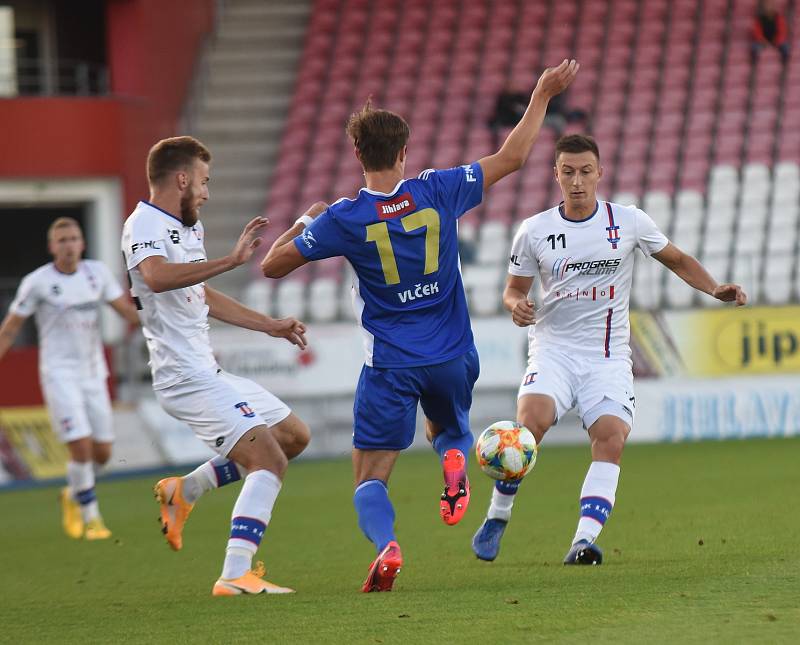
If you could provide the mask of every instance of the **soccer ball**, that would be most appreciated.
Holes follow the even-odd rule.
[[[489,426],[479,437],[476,444],[476,455],[481,469],[490,477],[496,480],[518,480],[523,478],[535,465],[538,448],[534,436],[527,428],[511,421],[498,421]]]

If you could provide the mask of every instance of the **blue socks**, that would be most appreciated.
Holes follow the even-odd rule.
[[[370,479],[362,482],[356,487],[353,500],[358,518],[359,527],[368,539],[374,543],[379,553],[385,548],[388,543],[395,540],[394,527],[395,513],[388,495],[388,489],[383,481],[375,479]]]
[[[434,438],[432,443],[433,447],[442,459],[447,451],[454,448],[460,450],[464,455],[465,459],[465,463],[468,463],[470,452],[471,454],[473,443],[473,438],[471,433],[464,434],[456,437],[445,432],[442,432]]]

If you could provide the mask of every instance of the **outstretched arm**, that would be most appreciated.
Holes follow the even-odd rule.
[[[248,308],[232,298],[206,285],[205,289],[206,303],[209,308],[209,316],[235,326],[265,333],[275,338],[284,338],[301,349],[305,349],[307,343],[304,335],[306,330],[305,325],[296,319],[292,318],[275,319]]]
[[[26,319],[25,317],[12,313],[8,313],[0,326],[0,360],[2,358],[14,342]]]
[[[152,291],[156,293],[182,288],[198,284],[247,262],[261,242],[261,235],[268,223],[267,218],[257,217],[250,221],[245,227],[232,252],[223,258],[201,262],[185,263],[170,263],[162,256],[150,256],[141,261],[137,266],[145,282]]]
[[[528,157],[532,146],[537,137],[544,119],[550,99],[565,90],[576,76],[580,65],[574,60],[569,61],[565,59],[558,67],[546,69],[538,81],[526,110],[520,121],[510,133],[498,152],[492,155],[479,160],[483,173],[484,181],[483,185],[484,189],[522,167]]]
[[[666,247],[651,255],[692,287],[724,302],[735,302],[736,306],[741,306],[747,303],[747,297],[741,286],[730,283],[719,285],[698,260],[682,251],[672,243],[668,243]]]
[[[270,278],[281,278],[308,262],[299,251],[293,243],[294,238],[301,234],[314,218],[326,210],[329,206],[323,202],[316,202],[295,222],[293,226],[281,235],[273,244],[261,264],[261,268],[264,276]]]

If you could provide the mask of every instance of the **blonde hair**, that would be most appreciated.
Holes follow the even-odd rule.
[[[71,217],[62,216],[53,221],[48,229],[47,238],[50,241],[56,230],[74,226],[80,230],[81,228],[79,222],[75,219]]]

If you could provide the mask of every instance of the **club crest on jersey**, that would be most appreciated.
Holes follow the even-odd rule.
[[[179,244],[180,242],[180,232],[176,229],[168,229],[168,231],[169,237],[173,244]]]
[[[607,241],[611,244],[612,249],[616,250],[620,241],[619,226],[615,224],[613,213],[611,206],[607,201],[606,205],[608,216],[609,226],[605,227],[608,233]]]
[[[412,212],[416,210],[416,205],[410,193],[406,192],[397,196],[389,201],[375,203],[375,206],[378,217],[381,220],[392,219]]]
[[[248,402],[240,402],[235,405],[235,408],[239,409],[244,417],[251,418],[255,417],[255,412],[249,406]]]

